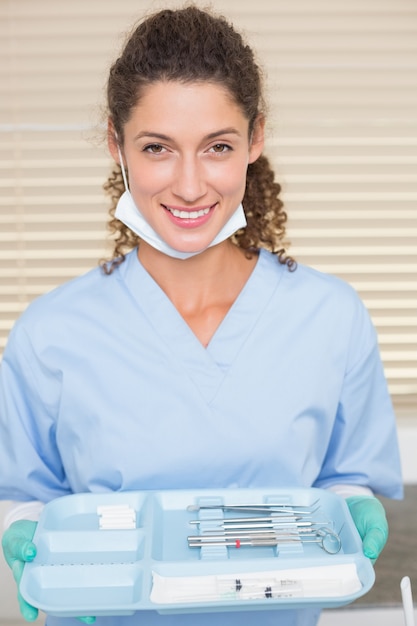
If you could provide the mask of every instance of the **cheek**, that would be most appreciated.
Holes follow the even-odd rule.
[[[130,189],[133,194],[144,196],[150,196],[155,194],[165,187],[171,176],[171,174],[168,167],[164,166],[154,167],[148,164],[141,167],[129,178]]]
[[[245,188],[247,171],[247,161],[243,159],[238,162],[235,162],[216,169],[216,171],[212,172],[211,181],[220,189],[225,193],[231,193],[229,194],[240,192]]]

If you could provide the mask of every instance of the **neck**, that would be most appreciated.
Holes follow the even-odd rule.
[[[178,299],[202,299],[205,293],[211,294],[217,290],[225,277],[229,275],[236,264],[240,264],[245,258],[241,250],[235,246],[228,240],[197,255],[184,260],[173,258],[155,249],[144,242],[140,243],[138,257],[142,265],[174,303]]]
[[[253,255],[251,259],[246,258],[244,251],[238,248],[228,240],[210,248],[200,254],[185,260],[174,259],[162,253],[142,241],[139,247],[138,257],[143,266],[158,284],[203,344],[207,345],[218,326],[238,296],[249,277],[256,263],[257,255]]]

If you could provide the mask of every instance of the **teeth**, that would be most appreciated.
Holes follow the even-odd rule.
[[[172,209],[168,207],[167,208],[172,214],[174,216],[181,219],[196,219],[203,216],[208,214],[210,209],[208,208],[197,211],[183,211],[176,209]]]

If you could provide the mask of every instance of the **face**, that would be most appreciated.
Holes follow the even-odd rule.
[[[258,121],[250,139],[247,119],[225,89],[217,84],[205,83],[184,84],[170,81],[152,84],[146,88],[124,129],[123,155],[129,172],[129,187],[136,205],[153,228],[171,247],[184,252],[201,251],[208,246],[231,216],[242,200],[245,188],[247,166],[261,155],[264,143],[263,120]],[[119,160],[115,143],[110,141],[110,149],[115,160]]]

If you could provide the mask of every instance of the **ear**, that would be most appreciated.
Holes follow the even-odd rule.
[[[118,143],[117,134],[115,130],[113,122],[109,117],[107,125],[107,141],[109,150],[112,157],[116,163],[120,164],[120,160],[118,147]]]
[[[249,149],[249,163],[255,162],[262,152],[264,148],[265,140],[265,119],[263,115],[259,114],[255,121],[251,137]]]

